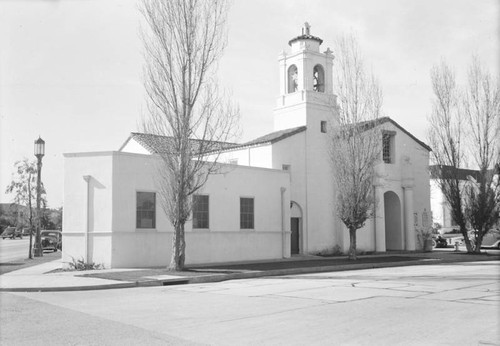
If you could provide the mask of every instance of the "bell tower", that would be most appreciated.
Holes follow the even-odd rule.
[[[318,37],[311,35],[311,26],[306,22],[303,27],[301,35],[291,39],[288,45],[292,48],[288,53],[284,51],[280,54],[279,59],[280,93],[274,113],[274,130],[276,131],[306,125],[315,118],[315,123],[329,114],[331,115],[336,108],[336,100],[333,91],[332,78],[333,56],[332,51],[328,48],[323,53],[319,51],[323,40]]]

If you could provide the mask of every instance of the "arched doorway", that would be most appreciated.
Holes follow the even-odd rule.
[[[401,204],[399,198],[393,191],[389,191],[384,194],[384,206],[385,228],[386,250],[404,250],[403,232],[401,216]]]
[[[291,237],[290,241],[291,247],[291,254],[298,254],[302,252],[302,210],[299,204],[293,201],[290,202],[291,208],[290,212],[291,220],[290,224],[291,228]]]

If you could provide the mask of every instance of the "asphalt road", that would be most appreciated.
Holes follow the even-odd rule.
[[[23,239],[0,239],[0,263],[5,263],[12,262],[17,260],[24,259],[28,257],[29,237],[23,237]]]
[[[499,261],[403,267],[299,275],[188,285],[94,291],[30,293],[0,293],[1,321],[0,345],[133,345],[196,344],[235,345],[254,344],[331,345],[498,345],[500,338],[500,312]]]

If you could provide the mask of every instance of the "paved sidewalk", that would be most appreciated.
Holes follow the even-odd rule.
[[[500,260],[499,253],[489,254],[471,255],[446,251],[435,251],[428,253],[392,253],[363,256],[359,256],[358,261],[349,261],[345,256],[328,258],[313,256],[292,257],[291,259],[198,266],[191,266],[187,271],[176,273],[170,273],[163,268],[153,269],[116,269],[85,271],[58,271],[62,264],[60,259],[25,268],[0,275],[0,291],[65,291],[139,287],[222,281],[234,279],[252,278],[265,276],[288,275],[322,272],[390,267],[429,264],[456,263],[463,262]]]
[[[54,261],[48,262],[14,271],[0,275],[0,291],[49,291],[94,289],[128,287],[123,282],[80,276],[84,273],[75,271],[67,272],[51,272],[61,268],[62,264],[60,259]]]

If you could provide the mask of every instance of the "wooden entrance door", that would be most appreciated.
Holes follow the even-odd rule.
[[[300,218],[291,217],[291,254],[298,254],[299,252],[299,234]]]

